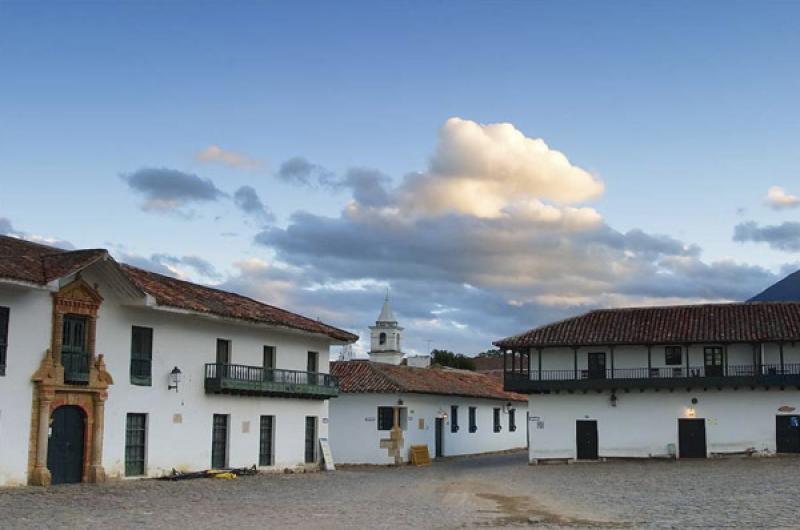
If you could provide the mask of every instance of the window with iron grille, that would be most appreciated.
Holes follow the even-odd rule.
[[[211,466],[215,469],[223,469],[227,466],[228,454],[227,456],[228,444],[228,432],[229,416],[222,414],[213,414],[212,439],[212,453]]]
[[[682,346],[665,346],[665,365],[670,366],[678,366],[682,365]]]
[[[153,328],[134,326],[132,328],[131,353],[131,363],[130,370],[131,384],[137,385],[148,386],[152,385],[152,356]]]
[[[7,353],[8,331],[8,324],[10,311],[8,307],[0,307],[0,376],[4,376],[6,372]]]
[[[125,464],[125,476],[140,476],[145,474],[146,436],[146,422],[147,415],[140,413],[128,413],[126,423]]]
[[[274,465],[274,434],[275,416],[260,416],[260,433],[259,456],[259,466],[270,466]]]
[[[495,433],[501,432],[501,408],[493,408],[493,429]]]
[[[469,407],[469,433],[473,433],[477,432],[476,411],[476,407]]]
[[[393,422],[394,411],[393,407],[378,407],[377,414],[378,412],[377,425],[377,429],[380,431],[389,431],[392,429],[394,421]]]
[[[512,432],[516,431],[515,414],[515,409],[511,408],[508,413],[509,419],[509,431]]]
[[[316,449],[317,441],[317,417],[308,416],[306,417],[305,440],[305,463],[315,463],[317,460],[317,453]]]
[[[458,406],[452,405],[451,408],[451,423],[450,425],[451,429],[451,433],[457,433],[459,429],[458,420]]]

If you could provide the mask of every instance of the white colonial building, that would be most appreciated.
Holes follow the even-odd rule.
[[[340,395],[330,406],[330,439],[333,455],[337,463],[386,465],[407,462],[411,445],[427,445],[429,454],[434,457],[476,454],[522,448],[526,446],[526,423],[527,401],[523,395],[503,391],[501,379],[470,371],[430,366],[430,357],[405,357],[400,348],[401,328],[394,317],[387,296],[376,324],[372,326],[370,359],[332,362],[331,373],[339,379]]]
[[[530,434],[529,456],[532,463],[545,459],[593,459],[611,457],[643,457],[698,458],[735,453],[763,454],[800,452],[800,303],[749,303],[598,310],[497,341],[496,345],[506,351],[505,390],[529,394]]]
[[[174,279],[115,262],[105,250],[66,251],[0,236],[0,485],[103,481],[108,477],[160,476],[171,471],[256,466],[266,470],[318,464],[318,438],[327,436],[328,400],[339,392],[329,373],[329,346],[354,342],[356,335],[242,296]]]

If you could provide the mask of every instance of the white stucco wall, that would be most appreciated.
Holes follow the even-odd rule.
[[[10,307],[6,376],[0,376],[0,486],[25,484],[27,480],[28,448],[31,420],[31,403],[33,388],[31,378],[50,344],[52,304],[50,292],[45,290],[0,285],[0,306]]]
[[[668,454],[667,445],[671,443],[678,447],[678,418],[688,418],[687,410],[693,406],[696,418],[706,419],[707,448],[709,453],[741,452],[752,448],[758,451],[774,452],[776,447],[775,435],[776,419],[780,407],[787,406],[800,409],[800,392],[796,390],[760,389],[752,390],[748,387],[736,389],[695,389],[689,392],[682,388],[675,390],[616,392],[618,398],[616,406],[610,406],[610,391],[585,393],[533,394],[529,398],[530,420],[530,459],[576,458],[576,420],[588,419],[597,420],[599,457],[640,457],[663,456]],[[697,398],[698,404],[692,405],[692,398]]]
[[[404,433],[403,459],[408,462],[410,445],[428,445],[430,456],[435,455],[435,418],[443,412],[449,414],[444,427],[443,448],[444,456],[474,454],[526,447],[526,420],[527,404],[523,402],[513,402],[516,412],[516,432],[509,432],[508,415],[501,412],[502,431],[496,434],[493,430],[493,408],[502,407],[508,401],[415,394],[342,394],[330,403],[330,439],[334,459],[337,463],[354,464],[394,464],[394,458],[388,455],[387,449],[380,448],[380,440],[389,438],[389,431],[378,431],[377,426],[377,407],[382,406],[395,406],[400,398],[407,409],[407,427]],[[451,433],[450,408],[453,404],[459,407],[458,432]],[[477,407],[476,414],[477,432],[469,433],[469,416],[468,409],[471,405]],[[425,422],[421,429],[419,422],[421,418]]]
[[[104,299],[97,321],[96,352],[105,355],[107,369],[114,379],[106,400],[103,463],[109,477],[121,477],[124,473],[125,429],[127,413],[147,413],[146,475],[158,476],[173,469],[198,470],[211,467],[212,414],[229,414],[228,464],[233,467],[258,464],[260,415],[275,415],[274,434],[275,470],[300,465],[304,462],[305,416],[317,416],[318,437],[328,437],[328,400],[322,400],[206,394],[204,387],[204,364],[216,361],[216,338],[232,340],[231,363],[262,366],[264,345],[276,346],[275,368],[306,371],[307,351],[318,352],[319,373],[329,373],[329,340],[323,337],[209,317],[166,312],[144,307],[125,306],[101,275],[88,270],[83,274],[84,280],[97,287]],[[0,286],[0,304],[11,308],[7,375],[0,379],[0,485],[26,484],[33,384],[30,380],[50,342],[52,311],[51,293],[44,290]],[[130,383],[131,328],[135,325],[153,328],[152,386],[137,386]],[[177,365],[184,374],[178,391],[168,389],[168,374]]]

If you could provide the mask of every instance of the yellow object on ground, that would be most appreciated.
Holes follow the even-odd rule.
[[[431,464],[431,460],[429,454],[427,445],[413,445],[410,447],[411,459],[410,457],[411,463],[417,466],[426,466]]]

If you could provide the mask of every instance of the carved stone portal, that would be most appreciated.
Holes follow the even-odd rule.
[[[104,408],[108,386],[113,384],[113,379],[106,369],[103,355],[96,355],[95,346],[96,322],[102,297],[82,279],[78,278],[53,295],[53,311],[51,348],[46,351],[39,367],[33,375],[34,389],[32,400],[32,414],[29,449],[29,484],[45,486],[51,484],[51,473],[47,466],[48,446],[52,413],[60,406],[73,405],[82,408],[86,418],[82,480],[86,482],[104,482],[106,477],[102,464],[102,447],[104,423]],[[64,380],[64,368],[61,362],[61,355],[63,319],[66,314],[79,315],[87,317],[86,345],[89,356],[89,377],[87,384],[66,384]]]

